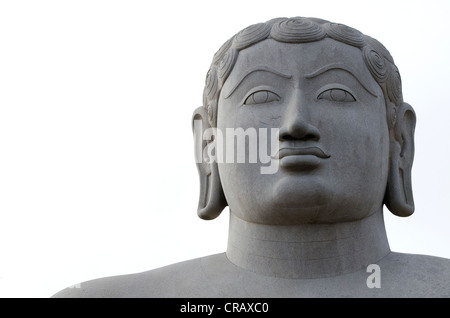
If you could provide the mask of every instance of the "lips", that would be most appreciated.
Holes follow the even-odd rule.
[[[278,152],[271,158],[279,160],[279,166],[286,169],[300,171],[315,169],[321,166],[321,164],[327,159],[331,156],[318,147],[296,147],[284,147],[280,148]]]
[[[319,158],[326,159],[330,157],[330,155],[324,152],[321,148],[317,147],[284,147],[279,150],[273,157],[275,159],[281,159],[288,156],[315,156]]]

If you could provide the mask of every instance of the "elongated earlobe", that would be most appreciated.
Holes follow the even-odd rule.
[[[384,202],[390,211],[395,215],[404,217],[411,215],[414,211],[414,204],[411,177],[411,173],[414,156],[414,133],[416,121],[415,113],[412,107],[407,103],[403,103],[398,107],[396,123],[390,137],[390,164],[388,182]]]
[[[206,130],[211,128],[208,118],[208,113],[204,107],[199,107],[194,111],[192,123],[193,127],[195,151],[196,163],[200,179],[200,191],[199,202],[197,212],[199,217],[206,220],[214,219],[218,216],[227,205],[227,203],[223,191],[218,170],[217,162],[212,158],[209,157],[208,147],[214,147],[215,140],[204,140],[203,137]]]

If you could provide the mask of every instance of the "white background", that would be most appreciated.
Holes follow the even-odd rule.
[[[143,271],[189,259],[226,251],[228,217],[227,210],[215,221],[202,221],[196,215],[199,184],[195,165],[190,121],[193,110],[201,105],[204,79],[213,55],[223,42],[246,26],[281,16],[312,16],[346,24],[378,39],[390,50],[402,75],[404,99],[415,108],[418,118],[416,130],[416,154],[413,171],[413,183],[416,206],[416,213],[408,218],[398,218],[386,211],[385,218],[391,249],[395,251],[433,255],[450,258],[449,158],[450,116],[450,40],[450,1],[254,1],[77,1],[1,1],[0,6],[0,297],[48,297],[66,286],[93,278]]]

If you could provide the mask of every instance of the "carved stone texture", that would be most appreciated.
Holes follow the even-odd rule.
[[[63,290],[54,297],[360,297],[419,297],[450,296],[450,260],[437,257],[396,253],[390,251],[383,219],[383,204],[396,216],[409,216],[415,211],[410,177],[414,154],[415,112],[403,99],[400,74],[390,54],[381,43],[351,27],[315,18],[294,17],[274,19],[247,27],[228,40],[215,55],[207,75],[204,92],[204,105],[194,111],[193,122],[197,164],[201,185],[198,215],[204,219],[215,219],[227,205],[231,209],[227,252],[171,265],[142,273],[98,279],[80,284],[81,288]],[[380,269],[380,277],[369,277],[373,268]]]

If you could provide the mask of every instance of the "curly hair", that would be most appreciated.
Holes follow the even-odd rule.
[[[316,18],[296,17],[292,18],[276,18],[263,23],[254,24],[240,31],[224,43],[215,54],[211,65],[206,77],[203,98],[203,105],[207,111],[209,121],[212,127],[217,127],[217,113],[218,102],[221,90],[227,78],[233,69],[240,51],[266,39],[272,39],[279,42],[290,43],[304,43],[318,41],[328,37],[332,39],[360,49],[365,63],[372,76],[382,89],[386,105],[387,121],[389,129],[393,128],[395,124],[397,107],[403,102],[400,72],[395,65],[392,57],[386,48],[378,41],[351,27]]]

